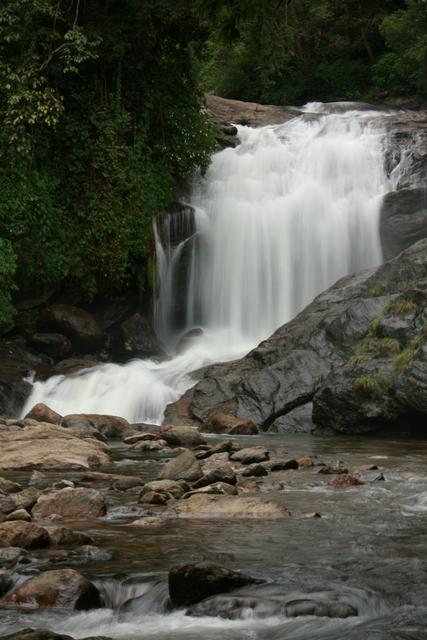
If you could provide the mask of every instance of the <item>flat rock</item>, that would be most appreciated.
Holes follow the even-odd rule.
[[[195,489],[218,482],[226,483],[230,485],[235,485],[237,481],[235,472],[234,471],[230,464],[226,463],[227,464],[222,464],[213,468],[203,466],[203,476],[193,484],[193,488]]]
[[[46,423],[38,423],[33,426],[22,427],[12,427],[0,431],[0,469],[23,469],[56,470],[90,469],[108,463],[110,459],[108,447],[104,443],[92,438],[80,438],[74,433],[58,426]]]
[[[97,588],[88,580],[76,571],[72,569],[60,569],[62,570],[47,571],[29,580],[7,595],[1,601],[3,605],[11,605],[22,608],[48,608],[52,607],[79,610],[97,608],[101,606],[101,599]]]
[[[104,496],[99,492],[93,489],[81,488],[66,488],[61,490],[40,496],[32,512],[33,517],[37,519],[45,519],[51,516],[56,515],[66,519],[75,519],[73,520],[96,518],[105,515],[107,507]]]
[[[202,494],[197,494],[189,498],[174,505],[173,511],[177,516],[199,518],[248,519],[275,519],[285,517],[289,515],[287,511],[276,503],[270,501],[266,501],[257,496],[229,496]]]

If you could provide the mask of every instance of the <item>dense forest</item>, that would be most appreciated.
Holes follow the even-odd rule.
[[[0,10],[0,236],[0,326],[5,330],[13,326],[22,299],[42,300],[63,290],[71,301],[81,303],[132,288],[149,289],[151,279],[151,226],[153,217],[167,207],[195,171],[205,171],[215,146],[215,133],[203,108],[203,91],[212,91],[226,97],[280,104],[299,104],[311,100],[363,99],[378,102],[389,96],[427,94],[427,0],[118,0],[3,0]]]

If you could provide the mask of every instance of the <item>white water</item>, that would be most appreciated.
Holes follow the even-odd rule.
[[[305,108],[306,113],[282,125],[254,129],[239,126],[240,146],[216,154],[205,179],[195,182],[191,203],[195,210],[195,234],[177,247],[163,246],[157,233],[157,248],[160,279],[160,295],[156,318],[159,333],[171,351],[183,332],[173,333],[174,280],[184,249],[189,257],[185,328],[203,327],[203,335],[193,338],[184,352],[164,362],[135,360],[125,365],[106,364],[67,377],[57,376],[44,382],[36,382],[23,414],[36,402],[44,402],[60,413],[92,412],[121,415],[131,421],[160,422],[166,404],[176,400],[193,383],[188,374],[207,364],[241,357],[296,314],[319,293],[344,275],[379,264],[381,260],[378,226],[381,195],[389,189],[383,167],[383,137],[377,128],[370,128],[366,121],[379,113],[353,111],[329,113],[323,104],[313,103]]]

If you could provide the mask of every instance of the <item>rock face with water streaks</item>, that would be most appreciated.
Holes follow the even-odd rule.
[[[346,433],[360,433],[386,428],[421,425],[426,418],[425,393],[427,377],[426,352],[427,328],[427,240],[421,240],[392,260],[378,268],[343,278],[319,296],[293,320],[282,327],[241,360],[207,367],[200,381],[176,404],[181,421],[186,410],[185,420],[199,425],[217,413],[228,414],[251,420],[262,430],[286,431],[286,418],[295,411],[313,403],[312,421],[307,419],[304,430],[334,430]],[[165,420],[173,420],[175,405],[167,407]]]

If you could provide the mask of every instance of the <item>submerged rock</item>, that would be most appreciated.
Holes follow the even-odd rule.
[[[273,519],[286,517],[290,514],[277,503],[270,501],[266,501],[257,496],[235,496],[203,494],[198,493],[174,505],[173,509],[173,513],[180,517],[206,518],[237,519]]]
[[[176,607],[181,607],[191,605],[199,602],[210,596],[231,591],[240,587],[252,584],[260,584],[265,581],[256,578],[250,577],[217,565],[205,563],[199,564],[190,564],[178,566],[171,569],[168,577],[169,593],[172,604]]]
[[[4,597],[1,601],[3,605],[12,605],[22,608],[43,608],[58,607],[70,609],[84,610],[101,607],[100,595],[96,586],[73,569],[60,569],[62,570],[47,571],[36,577],[32,578]]]

